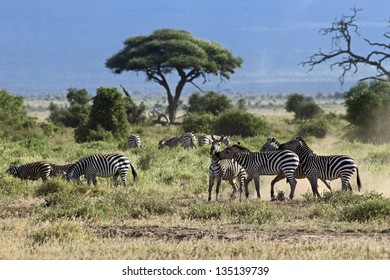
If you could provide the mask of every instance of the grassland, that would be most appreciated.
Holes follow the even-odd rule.
[[[28,139],[18,142],[0,141],[0,167],[3,171],[0,175],[0,259],[316,259],[390,259],[390,182],[388,178],[390,169],[390,144],[376,145],[346,141],[341,136],[342,126],[323,139],[307,139],[310,145],[317,154],[349,154],[357,161],[363,186],[361,194],[356,191],[356,175],[352,179],[353,193],[340,192],[340,180],[332,182],[333,192],[327,191],[324,185],[320,185],[321,199],[313,199],[307,180],[298,180],[295,200],[270,201],[269,188],[272,177],[266,176],[261,178],[261,200],[254,197],[254,186],[250,184],[250,197],[241,201],[230,199],[231,188],[223,181],[220,202],[215,202],[215,187],[213,191],[213,202],[207,203],[209,147],[203,147],[188,151],[177,149],[157,150],[158,140],[166,136],[180,133],[179,127],[147,127],[134,127],[133,132],[139,133],[145,143],[145,149],[127,150],[125,143],[112,142],[74,143],[72,130],[61,129],[48,139]],[[98,178],[98,188],[68,183],[54,178],[45,184],[40,181],[22,182],[3,173],[12,164],[20,164],[37,160],[45,160],[60,164],[74,161],[86,155],[111,152],[125,153],[135,165],[140,177],[135,183],[129,175],[130,187],[114,187],[111,179]],[[275,135],[264,135],[243,139],[234,136],[232,141],[240,141],[252,150],[257,150],[269,136],[281,137],[281,142],[294,135],[294,128],[286,120],[292,117],[281,110],[268,108],[256,113],[268,117],[275,127]],[[276,184],[280,199],[289,192],[289,186],[283,181]]]

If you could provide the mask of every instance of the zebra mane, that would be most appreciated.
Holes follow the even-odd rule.
[[[240,145],[240,142],[236,143],[238,144],[233,144],[232,147],[236,147],[243,151],[248,152],[252,153],[251,152],[248,148],[246,148]]]
[[[296,140],[298,140],[301,146],[305,148],[309,151],[311,152],[309,153],[314,153],[313,151],[304,140],[302,136],[298,136],[297,138],[296,136]]]

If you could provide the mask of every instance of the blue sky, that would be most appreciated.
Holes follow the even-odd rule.
[[[144,74],[128,73],[114,75],[104,65],[106,59],[121,49],[126,38],[141,35],[149,35],[155,30],[163,28],[183,29],[192,33],[195,37],[219,43],[244,60],[242,68],[238,69],[229,81],[220,85],[214,79],[202,87],[206,90],[265,93],[285,93],[298,92],[307,94],[320,92],[325,93],[346,90],[356,82],[358,78],[373,70],[366,68],[354,76],[348,76],[345,86],[341,88],[337,78],[340,72],[330,71],[328,66],[317,67],[311,72],[298,64],[320,49],[326,50],[330,49],[330,38],[321,36],[318,31],[344,14],[351,14],[350,9],[355,6],[364,10],[358,14],[358,24],[364,36],[370,39],[383,42],[383,33],[389,31],[390,1],[382,0],[363,1],[283,0],[264,1],[256,0],[240,1],[202,0],[192,1],[112,0],[108,1],[96,0],[1,0],[0,5],[0,87],[16,94],[56,94],[65,93],[69,87],[85,88],[93,95],[99,86],[117,87],[121,84],[131,91],[137,90],[150,92],[162,90],[152,82],[146,82]],[[185,91],[192,92],[197,89],[189,85]],[[355,45],[360,48],[365,44],[360,40]]]

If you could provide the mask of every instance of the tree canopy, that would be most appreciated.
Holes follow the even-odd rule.
[[[235,68],[240,67],[242,63],[242,59],[238,57],[234,57],[229,51],[217,43],[205,40],[197,39],[188,32],[183,30],[167,29],[155,30],[150,36],[139,35],[141,36],[131,37],[125,40],[123,49],[111,57],[106,60],[106,67],[112,70],[115,74],[120,74],[125,71],[145,72],[147,79],[160,85],[166,90],[168,101],[168,108],[170,121],[175,121],[178,104],[184,86],[188,83],[190,83],[199,88],[199,87],[194,81],[199,78],[203,78],[203,83],[207,82],[207,76],[210,75],[218,76],[222,79],[230,79],[230,74],[234,74]],[[172,91],[167,79],[167,74],[177,73],[179,78],[174,91]]]

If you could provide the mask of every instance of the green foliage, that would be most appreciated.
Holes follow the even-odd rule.
[[[298,132],[297,134],[306,138],[312,136],[319,138],[324,138],[328,132],[330,124],[328,120],[325,118],[316,118],[309,121],[304,121],[299,125]]]
[[[93,141],[100,140],[121,139],[128,137],[130,130],[129,123],[128,123],[122,94],[115,88],[99,88],[96,95],[93,99],[93,104],[89,115],[88,122],[78,127],[75,132],[75,137],[77,142]]]
[[[27,113],[24,109],[23,105],[24,101],[23,97],[13,95],[4,90],[0,90],[0,102],[1,106],[0,115],[0,138],[9,139],[13,141],[21,140],[27,138],[39,138],[43,137],[43,132],[38,126],[36,122],[32,118],[28,117]]]
[[[147,79],[155,82],[162,86],[166,91],[168,102],[169,117],[172,122],[176,120],[176,114],[181,94],[184,87],[187,83],[192,83],[198,78],[205,78],[205,82],[208,75],[214,75],[226,79],[230,79],[230,74],[234,73],[235,68],[240,67],[243,59],[234,57],[229,51],[218,44],[213,42],[195,38],[189,32],[182,30],[164,29],[154,31],[151,35],[147,36],[143,35],[129,38],[124,42],[124,48],[106,61],[106,67],[110,68],[115,73],[119,74],[125,71],[145,72]],[[176,72],[179,78],[175,90],[171,89],[166,76],[172,72]]]
[[[298,119],[311,119],[323,114],[323,110],[316,104],[312,98],[303,96],[303,95],[296,93],[289,95],[287,99],[285,109],[286,107],[287,112],[292,112],[295,114],[295,118]]]
[[[348,91],[345,98],[345,103],[347,110],[346,119],[357,128],[351,136],[352,136],[364,141],[369,141],[377,143],[386,142],[390,140],[390,82],[373,81],[369,84],[365,82],[360,82]]]
[[[86,122],[90,109],[88,93],[86,89],[68,88],[67,99],[70,106],[64,108],[52,102],[50,103],[49,108],[50,114],[48,119],[55,124],[61,124],[67,127],[75,128],[81,125]]]
[[[186,132],[201,133],[207,133],[211,131],[213,131],[217,117],[211,114],[207,113],[203,114],[189,114],[184,117],[182,123],[183,130]]]
[[[250,137],[262,134],[262,135],[266,135],[268,133],[269,129],[265,120],[246,111],[231,110],[222,113],[216,120],[214,130],[216,134],[227,135],[239,135],[242,137]]]
[[[187,113],[209,113],[213,115],[218,115],[222,112],[233,108],[231,100],[225,95],[216,93],[212,91],[208,91],[204,96],[199,93],[195,93],[190,96],[188,100],[188,105],[186,109]]]

